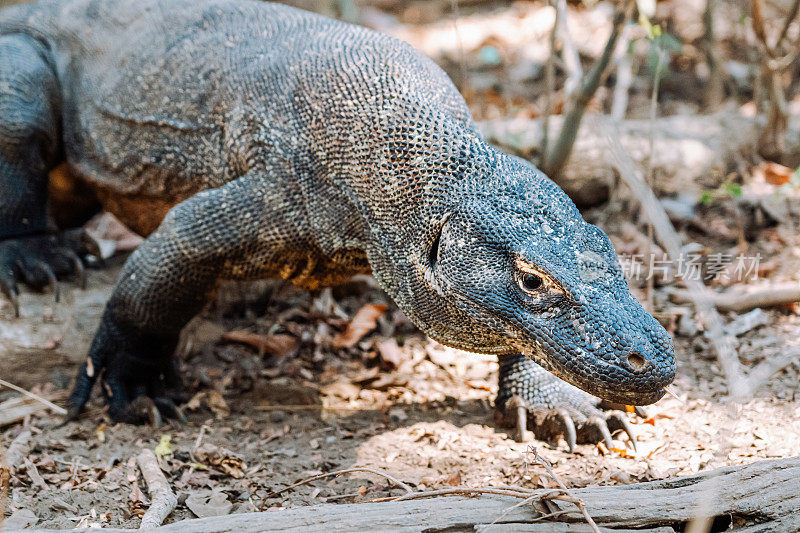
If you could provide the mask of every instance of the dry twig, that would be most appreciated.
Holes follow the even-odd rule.
[[[758,308],[780,306],[800,302],[800,286],[796,283],[772,285],[754,290],[752,288],[745,291],[730,291],[722,293],[716,293],[710,292],[708,296],[710,300],[718,310],[725,312],[730,311],[738,313],[743,313]],[[670,299],[677,303],[687,303],[693,301],[691,292],[687,290],[676,290],[670,292]]]
[[[704,95],[704,103],[706,108],[713,109],[719,107],[723,100],[724,96],[723,73],[721,66],[720,52],[719,47],[714,31],[714,24],[717,14],[717,8],[718,0],[706,0],[706,8],[702,17],[704,29],[703,42],[703,51],[706,57],[706,61],[709,71],[709,77],[707,86]]]
[[[16,437],[13,440],[6,451],[5,458],[6,464],[12,473],[17,468],[22,465],[29,452],[29,448],[28,444],[32,436],[32,432],[28,429],[25,429]]]
[[[627,112],[629,95],[629,91],[633,81],[633,74],[632,70],[633,66],[632,55],[629,48],[631,42],[632,26],[627,24],[623,29],[613,59],[616,66],[616,82],[614,88],[611,113],[612,118],[618,122],[624,120]]]
[[[137,455],[136,460],[146,482],[150,496],[151,504],[141,520],[140,529],[144,529],[158,527],[177,505],[177,498],[172,491],[166,478],[162,472],[155,454],[150,449],[146,449]]]
[[[589,514],[583,501],[573,495],[559,477],[555,474],[549,461],[540,455],[536,447],[529,446],[529,450],[533,455],[536,462],[544,467],[548,474],[561,488],[571,499],[570,501],[576,505],[589,525],[595,533],[600,533],[598,526]]]
[[[555,143],[543,157],[543,172],[552,177],[557,177],[570,155],[576,139],[579,127],[585,111],[605,75],[617,42],[625,23],[629,17],[630,3],[626,1],[623,6],[618,9],[613,18],[611,33],[601,55],[595,62],[589,72],[582,78],[578,88],[570,96],[567,107],[568,111],[565,116],[561,130]]]
[[[566,78],[564,86],[566,96],[569,101],[572,95],[579,88],[581,80],[583,77],[583,72],[578,51],[569,33],[567,15],[568,10],[566,0],[555,0],[556,15],[555,22],[555,30],[560,38],[562,51],[562,57],[566,73]]]
[[[800,10],[800,0],[795,0],[789,15],[786,20],[783,29],[774,45],[770,45],[768,40],[764,14],[763,0],[751,0],[751,18],[753,30],[758,40],[759,47],[763,56],[761,63],[761,80],[768,98],[767,124],[763,129],[759,137],[758,144],[759,153],[767,158],[777,159],[786,153],[786,132],[788,128],[789,109],[784,91],[782,79],[783,73],[794,61],[800,51],[800,46],[788,46],[789,50],[784,52],[783,44],[789,28]]]
[[[269,493],[265,498],[271,498],[298,486],[304,485],[310,482],[328,477],[341,475],[341,474],[357,472],[366,472],[383,477],[389,481],[402,488],[408,493],[413,493],[414,491],[410,486],[403,482],[398,480],[384,471],[367,467],[353,467],[345,469],[315,475],[294,483],[282,489]]]
[[[795,349],[781,355],[769,358],[760,363],[748,373],[746,385],[750,395],[752,394],[776,373],[794,362],[800,360],[800,350]]]
[[[527,492],[521,492],[514,490],[501,489],[493,487],[476,488],[466,487],[456,487],[452,488],[414,492],[401,496],[392,498],[388,501],[399,501],[414,500],[440,496],[465,495],[491,494],[521,498],[527,498],[534,496],[537,498],[546,498],[558,496],[561,491],[555,491],[551,490],[545,491],[541,494],[532,494],[533,491]]]
[[[34,399],[42,403],[55,412],[62,415],[66,415],[67,411],[63,408],[60,407],[45,399],[40,396],[28,391],[23,388],[6,381],[0,378],[0,384],[18,392],[24,395]]]
[[[555,71],[556,37],[557,30],[559,23],[560,12],[556,8],[554,24],[550,34],[549,45],[549,52],[546,63],[545,70],[546,81],[545,100],[545,107],[543,117],[541,146],[540,151],[539,166],[544,167],[547,155],[549,153],[550,135],[550,120],[553,113],[553,97],[555,89]]]

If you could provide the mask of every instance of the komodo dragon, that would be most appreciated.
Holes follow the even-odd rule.
[[[147,239],[126,261],[68,403],[73,417],[85,406],[97,377],[113,420],[141,422],[140,399],[168,415],[177,415],[170,391],[178,384],[173,355],[181,328],[202,309],[220,279],[282,278],[309,290],[338,283],[357,273],[371,273],[400,309],[429,336],[450,347],[499,356],[500,378],[496,407],[499,421],[534,423],[547,413],[572,444],[583,432],[607,439],[609,427],[626,429],[624,418],[599,411],[596,397],[622,404],[644,405],[657,401],[676,373],[671,338],[630,294],[609,239],[599,228],[585,222],[571,200],[532,164],[494,149],[481,137],[460,94],[442,70],[408,44],[372,31],[281,5],[247,0],[47,0],[0,10],[0,286],[16,302],[18,282],[40,289],[79,264],[93,243],[77,230],[48,234],[48,171],[63,162],[101,205]],[[64,220],[69,208],[60,204],[52,210]]]

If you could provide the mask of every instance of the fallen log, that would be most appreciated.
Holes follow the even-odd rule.
[[[571,490],[571,494],[583,501],[590,515],[603,531],[634,529],[641,531],[671,531],[674,526],[683,527],[697,517],[698,509],[703,508],[709,517],[723,517],[731,520],[733,531],[793,531],[800,526],[800,457],[759,461],[748,465],[727,467],[686,477],[621,486],[591,487]],[[548,499],[548,510],[535,502],[514,507],[521,501],[518,497],[493,494],[476,497],[423,497],[425,493],[416,493],[417,498],[376,503],[350,504],[327,504],[182,521],[151,529],[155,533],[207,533],[241,531],[408,531],[459,530],[494,531],[542,531],[577,532],[587,531],[587,525],[572,503]],[[560,522],[548,521],[544,513],[559,514]],[[107,529],[109,533],[120,533],[133,530]],[[554,492],[542,489],[541,494]]]
[[[742,159],[753,152],[758,132],[757,119],[744,116],[735,111],[724,111],[710,115],[676,115],[658,118],[653,125],[656,150],[652,157],[654,192],[659,196],[667,194],[693,194],[699,199],[703,190],[718,187]],[[606,132],[591,127],[586,122],[580,129],[570,158],[556,181],[577,204],[584,206],[597,205],[607,200],[618,174],[605,138]],[[543,133],[541,121],[536,119],[498,119],[479,122],[479,128],[489,142],[506,151],[534,161],[538,160]],[[619,141],[623,149],[630,154],[638,168],[645,168],[650,154],[649,146],[650,120],[632,119],[618,122]],[[786,146],[789,153],[800,151],[800,116],[793,116],[790,120]],[[557,136],[563,117],[551,117],[551,137]]]
[[[721,293],[709,293],[711,301],[718,310],[725,312],[730,311],[738,313],[743,313],[758,308],[780,306],[800,302],[800,283],[787,283],[785,284],[775,284],[760,286],[752,286],[745,289],[736,289]],[[669,293],[670,300],[676,303],[688,303],[692,301],[690,292],[683,290],[674,290]]]

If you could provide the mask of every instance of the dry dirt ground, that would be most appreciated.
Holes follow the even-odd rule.
[[[667,397],[651,407],[648,420],[629,417],[637,433],[637,451],[621,436],[612,451],[587,443],[568,454],[565,443],[516,443],[510,434],[494,427],[492,401],[496,387],[497,364],[493,358],[447,349],[419,333],[367,276],[341,287],[312,295],[278,282],[226,286],[214,305],[188,328],[179,351],[188,392],[197,395],[185,409],[189,424],[135,427],[110,423],[97,399],[80,421],[56,428],[60,418],[39,412],[26,422],[35,432],[26,463],[12,476],[7,514],[27,509],[37,517],[39,527],[72,528],[79,524],[136,527],[147,504],[145,486],[128,462],[144,447],[166,452],[161,463],[180,502],[169,522],[209,513],[242,512],[328,502],[364,501],[401,493],[381,478],[358,474],[320,480],[275,496],[270,493],[311,475],[359,465],[376,467],[418,488],[510,484],[535,487],[549,484],[540,466],[527,463],[531,444],[553,463],[556,472],[570,486],[627,483],[677,476],[722,466],[800,454],[800,400],[797,396],[800,365],[796,362],[779,372],[746,405],[731,406],[724,397],[724,380],[702,333],[675,332],[678,373],[675,388],[685,403]],[[62,282],[60,303],[50,294],[24,294],[21,319],[14,319],[7,302],[0,304],[1,377],[54,398],[61,398],[83,356],[122,257],[116,256],[107,270],[91,271],[87,291]],[[745,367],[797,344],[800,319],[791,309],[768,311],[766,323],[737,338],[738,352]],[[785,264],[797,261],[793,245],[775,247],[769,259]],[[6,446],[24,427],[18,423],[0,429],[0,445]],[[614,217],[605,222],[620,249],[626,238],[613,230],[624,226]],[[659,316],[668,317],[676,308],[660,298]],[[711,220],[719,216],[710,209],[702,215]],[[0,401],[16,395],[2,390]]]

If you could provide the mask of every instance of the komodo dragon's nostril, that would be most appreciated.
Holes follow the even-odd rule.
[[[640,372],[646,369],[648,365],[648,361],[643,356],[635,352],[628,354],[627,359],[627,363],[629,367],[635,372]]]

